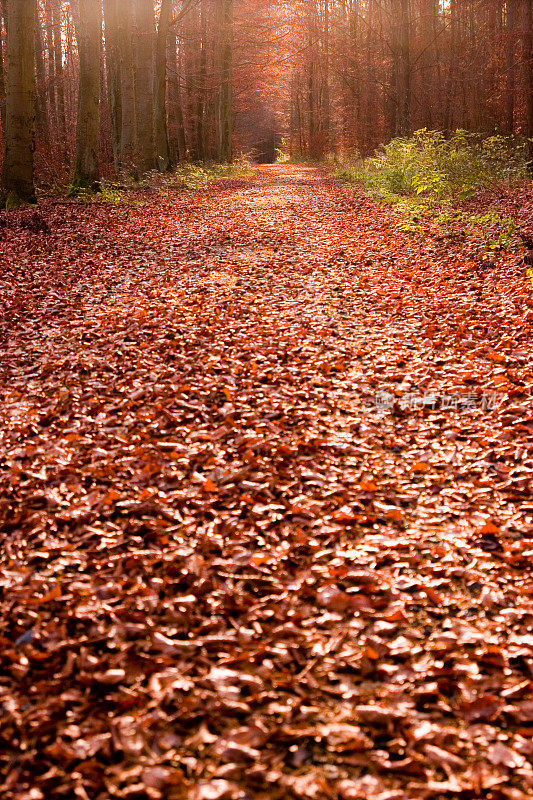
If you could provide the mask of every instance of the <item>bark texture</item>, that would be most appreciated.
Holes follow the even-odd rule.
[[[166,102],[167,80],[167,41],[172,13],[172,7],[171,0],[162,0],[158,23],[156,46],[156,60],[154,94],[154,128],[157,168],[163,172],[171,171],[172,166],[168,133]]]
[[[79,10],[80,14],[78,34],[78,43],[80,67],[78,110],[76,138],[76,150],[74,172],[71,188],[73,192],[83,189],[96,190],[99,186],[99,138],[100,66],[102,23],[101,3],[91,0],[79,0]]]
[[[35,202],[34,171],[35,78],[34,67],[35,48],[34,39],[35,0],[8,0],[6,100],[6,116],[5,149],[1,186],[2,205],[12,206],[27,202]]]
[[[154,57],[154,12],[152,0],[135,0],[134,58],[135,70],[135,88],[137,163],[140,174],[145,173],[155,168],[153,122],[153,79],[154,71],[153,67]]]

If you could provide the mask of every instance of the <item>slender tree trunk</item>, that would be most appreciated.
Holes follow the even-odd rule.
[[[154,98],[154,124],[157,168],[164,173],[172,170],[172,163],[170,151],[167,120],[166,98],[167,86],[167,40],[172,14],[172,7],[171,0],[161,0],[161,5],[158,23],[156,46],[156,56]]]
[[[457,37],[458,33],[457,28],[458,23],[456,13],[456,0],[450,0],[449,14],[450,16],[450,33],[449,60],[445,101],[444,128],[445,132],[450,132],[454,121],[454,91],[456,84],[457,56]]]
[[[516,95],[516,70],[515,66],[516,50],[515,28],[516,24],[516,0],[507,0],[506,9],[507,18],[506,23],[506,33],[507,35],[506,48],[506,129],[508,134],[512,135],[514,131],[515,101]]]
[[[409,0],[400,0],[400,58],[401,62],[400,71],[400,80],[399,85],[400,95],[398,104],[399,108],[399,113],[398,126],[400,135],[409,135],[410,129],[411,89],[411,63],[410,30]]]
[[[104,0],[105,48],[106,55],[107,83],[111,122],[111,129],[112,145],[115,170],[120,170],[121,154],[122,99],[121,90],[121,79],[120,46],[118,35],[118,17],[119,13],[118,0]],[[122,13],[122,5],[119,12]]]
[[[376,0],[369,0],[368,7],[368,24],[366,32],[366,42],[365,67],[368,83],[365,101],[365,124],[364,151],[368,151],[375,147],[376,139],[376,107],[377,105],[375,95],[376,85],[376,70],[375,65],[377,53],[375,51],[375,33],[374,26]]]
[[[122,0],[120,8],[119,27],[120,56],[121,94],[121,133],[120,137],[121,149],[121,168],[137,177],[135,141],[136,119],[135,92],[132,35],[133,17],[133,0]]]
[[[134,58],[135,74],[136,137],[137,165],[141,175],[155,168],[154,147],[153,87],[154,35],[154,15],[153,0],[135,0]]]
[[[526,8],[526,23],[525,44],[524,51],[526,67],[526,92],[527,98],[526,107],[527,135],[529,139],[530,170],[533,174],[533,72],[533,0],[525,0]]]
[[[316,158],[317,153],[316,140],[316,114],[314,70],[314,66],[311,60],[309,60],[308,69],[308,78],[307,82],[308,90],[308,95],[307,99],[308,105],[308,119],[309,155],[312,159]]]
[[[435,53],[437,6],[436,0],[423,0],[421,7],[421,27],[420,44],[422,51],[419,59],[420,63],[421,122],[423,127],[430,129],[434,128],[434,120],[435,116],[433,106],[435,99],[436,51]]]
[[[36,84],[35,101],[35,120],[37,133],[41,140],[47,145],[50,141],[50,121],[48,110],[46,87],[46,71],[44,63],[44,55],[41,22],[39,16],[39,7],[37,3],[35,6],[35,80]]]
[[[26,202],[36,202],[34,183],[34,159],[35,77],[34,67],[35,47],[34,29],[35,21],[35,0],[8,0],[7,50],[6,113],[5,149],[1,185],[2,206],[10,207]]]
[[[386,116],[388,123],[388,134],[390,138],[397,136],[400,131],[399,119],[400,65],[401,54],[400,49],[400,41],[397,18],[398,16],[398,0],[390,0],[390,14],[391,36],[392,59],[389,86],[389,91],[386,104]]]
[[[330,0],[324,0],[324,42],[323,65],[323,82],[321,123],[324,155],[330,152],[331,146],[331,119],[330,96]]]
[[[35,60],[36,82],[36,128],[39,136],[45,144],[49,142],[49,126],[46,91],[45,88],[46,84],[46,80],[44,58],[39,13],[37,3],[35,9]]]
[[[199,56],[198,83],[196,90],[197,94],[196,111],[196,146],[198,161],[203,162],[206,158],[205,113],[205,101],[207,82],[207,36],[206,15],[205,0],[201,0],[199,8],[200,51]]]
[[[0,6],[0,120],[2,131],[2,136],[5,137],[6,113],[6,97],[5,74],[5,69],[3,49],[3,39],[2,30],[3,26],[7,26],[7,21],[5,13],[4,2]]]
[[[55,63],[56,65],[53,31],[53,21],[51,0],[45,0],[45,25],[46,41],[47,63],[48,102],[50,117],[53,126],[57,127],[57,105]]]
[[[65,150],[66,138],[65,101],[62,46],[61,5],[60,0],[53,0],[52,7],[53,46],[54,56],[54,70],[56,85],[56,102],[58,134],[62,149]]]
[[[80,65],[78,111],[76,137],[76,149],[74,171],[70,192],[75,193],[81,189],[97,190],[99,186],[99,121],[102,20],[101,4],[96,0],[79,0],[79,10],[78,45]]]
[[[168,40],[168,44],[170,71],[170,76],[168,82],[168,97],[169,113],[172,120],[173,137],[172,142],[175,156],[181,161],[185,161],[187,156],[187,145],[183,109],[181,90],[181,46],[178,54],[178,45],[176,33],[173,31]]]
[[[296,110],[298,130],[298,155],[303,155],[305,151],[304,126],[302,110],[302,103],[299,89],[297,89],[296,96]]]
[[[231,163],[233,156],[232,138],[233,134],[233,0],[222,0],[222,57],[221,64],[222,82],[220,102],[220,159],[222,163]]]
[[[365,68],[364,62],[361,56],[362,44],[359,13],[361,9],[357,1],[350,3],[350,12],[348,18],[348,31],[349,51],[352,55],[350,67],[348,72],[349,78],[350,102],[349,108],[348,127],[349,134],[353,142],[360,142],[364,139],[362,120],[364,109],[362,101],[364,97],[364,80],[368,77]]]
[[[75,7],[76,5],[75,0],[70,0],[69,5],[70,12],[67,17],[66,34],[66,53],[67,57],[65,67],[66,83],[65,81],[66,95],[66,107],[68,115],[69,124],[67,132],[69,151],[70,153],[70,137],[71,121],[75,116],[77,105],[77,75],[78,63],[77,54],[75,55],[76,48],[74,44],[75,40],[77,41],[76,30],[76,21],[79,17],[76,13]]]

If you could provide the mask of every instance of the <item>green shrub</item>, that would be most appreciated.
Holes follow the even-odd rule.
[[[479,188],[504,182],[511,185],[528,177],[528,140],[522,137],[491,136],[487,138],[460,130],[447,139],[441,132],[422,129],[409,138],[397,138],[379,149],[373,157],[356,160],[352,165],[342,167],[335,172],[337,176],[363,187],[377,200],[394,206],[400,217],[397,227],[406,233],[423,233],[429,225],[446,226],[446,235],[449,239],[472,235],[482,240],[488,251],[506,250],[517,241],[515,222],[494,212],[483,214],[469,214],[456,208],[457,201],[466,200],[474,196]]]
[[[337,175],[362,186],[381,199],[392,202],[399,197],[412,196],[438,200],[453,196],[463,200],[473,196],[478,188],[502,181],[512,183],[527,177],[528,155],[527,140],[519,137],[493,136],[486,138],[460,130],[447,139],[441,132],[424,129],[416,132],[411,138],[397,138],[381,148],[375,155],[338,170]]]
[[[102,181],[100,186],[100,190],[98,199],[102,202],[116,205],[120,205],[127,202],[127,199],[124,194],[123,187],[119,186],[119,185]]]
[[[276,158],[276,163],[281,164],[285,164],[290,162],[291,158],[290,153],[286,152],[287,142],[284,136],[281,141],[281,146],[275,148]]]

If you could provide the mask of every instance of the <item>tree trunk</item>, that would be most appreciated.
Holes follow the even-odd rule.
[[[167,40],[172,14],[172,7],[171,0],[162,0],[158,23],[156,46],[156,57],[154,99],[154,124],[157,168],[164,173],[172,170],[172,163],[170,151],[168,132],[166,104],[167,76]]]
[[[35,60],[36,82],[36,126],[38,134],[45,144],[49,142],[49,125],[46,92],[46,79],[41,29],[37,3],[35,9],[35,23],[34,27],[35,37]]]
[[[315,110],[316,106],[315,97],[315,91],[314,68],[313,62],[310,58],[308,65],[308,74],[307,83],[308,95],[307,99],[308,107],[308,135],[309,139],[308,150],[309,150],[308,154],[311,159],[317,159],[317,153],[316,116]]]
[[[154,23],[153,0],[135,0],[134,58],[135,72],[136,141],[137,165],[141,175],[155,168],[153,124],[154,126],[153,109],[153,61]]]
[[[205,111],[205,102],[207,82],[207,40],[205,0],[201,0],[199,7],[199,14],[200,48],[199,57],[198,80],[196,88],[196,145],[197,157],[200,162],[204,162],[206,158]]]
[[[435,119],[438,115],[438,106],[434,110],[435,97],[439,95],[435,92],[439,82],[436,81],[437,63],[436,43],[437,39],[437,22],[438,10],[436,0],[423,0],[420,12],[420,41],[421,53],[419,57],[421,108],[420,120],[422,127],[430,129],[435,128]]]
[[[69,5],[70,12],[67,17],[66,36],[66,48],[67,58],[65,67],[65,71],[67,79],[65,84],[67,92],[66,97],[68,112],[68,119],[70,121],[77,106],[77,80],[78,76],[77,72],[78,68],[77,47],[77,22],[79,15],[76,11],[76,0],[70,0]],[[70,124],[69,126],[69,151],[70,149]]]
[[[5,68],[3,50],[3,45],[2,26],[8,26],[3,2],[0,6],[0,120],[2,131],[2,136],[5,137],[6,113],[6,97],[5,74]]]
[[[515,63],[516,43],[515,39],[516,11],[516,0],[507,0],[506,9],[507,16],[506,25],[507,31],[506,54],[506,129],[508,134],[512,135],[514,131],[515,99],[516,95],[516,74]]]
[[[181,75],[180,71],[181,63],[181,48],[178,54],[176,33],[173,31],[168,41],[170,72],[170,77],[168,83],[169,107],[169,112],[172,122],[172,141],[174,157],[181,161],[185,161],[187,157],[187,144],[184,120],[181,87]]]
[[[135,93],[133,56],[132,30],[133,20],[133,0],[123,0],[120,7],[119,30],[120,52],[121,98],[121,109],[122,113],[121,124],[121,167],[134,176],[137,177],[136,162],[135,138],[136,122]]]
[[[56,85],[56,100],[58,135],[62,149],[65,150],[66,140],[65,101],[62,46],[61,13],[61,5],[60,0],[53,0],[52,9],[53,42],[54,58],[54,70]]]
[[[74,172],[71,187],[71,193],[75,193],[81,189],[97,190],[99,186],[99,115],[100,93],[100,68],[102,29],[101,4],[92,0],[79,0],[79,13],[78,44],[80,67],[78,109],[76,137],[76,150]]]
[[[533,0],[525,0],[526,8],[526,27],[524,52],[526,67],[526,84],[527,106],[527,135],[529,139],[530,170],[533,174],[533,73]]]
[[[456,86],[457,54],[457,45],[458,33],[457,29],[456,0],[450,0],[450,6],[449,10],[450,20],[450,35],[448,71],[446,85],[445,107],[444,120],[444,131],[450,132],[454,122],[454,90]]]
[[[233,0],[222,0],[222,52],[221,67],[222,83],[220,101],[220,159],[222,163],[231,163],[233,156],[232,138],[233,134],[233,8]]]
[[[403,136],[408,135],[410,131],[411,87],[411,66],[410,43],[410,27],[409,0],[400,0],[400,52],[401,60],[399,90],[400,94],[398,102],[398,108],[399,112],[398,121],[398,132]]]
[[[399,95],[400,49],[397,20],[398,4],[398,0],[390,0],[388,11],[390,10],[391,41],[392,59],[390,69],[389,90],[386,96],[386,106],[384,115],[387,121],[387,133],[389,138],[393,138],[399,134]]]
[[[330,0],[324,0],[324,37],[322,103],[322,112],[321,119],[323,155],[329,153],[331,148],[331,131],[330,72]]]
[[[34,183],[34,134],[35,100],[34,46],[35,0],[8,0],[6,107],[5,150],[1,186],[2,205],[10,207],[26,202],[36,202]]]
[[[118,34],[118,0],[104,0],[105,48],[106,56],[107,82],[110,112],[112,145],[115,170],[120,170],[121,154],[122,99],[121,92],[121,79],[120,48]]]

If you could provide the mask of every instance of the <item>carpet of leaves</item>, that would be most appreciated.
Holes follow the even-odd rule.
[[[16,800],[138,798],[179,800],[471,798],[522,800],[533,797],[533,413],[533,289],[518,251],[483,261],[480,243],[399,234],[389,211],[341,187],[316,169],[284,166],[259,169],[258,176],[185,195],[139,195],[135,204],[116,206],[44,201],[38,214],[24,209],[4,218],[0,248],[2,462],[0,466],[0,796]],[[461,407],[408,407],[404,398],[425,393],[461,397]],[[533,192],[521,192],[517,214],[532,215]],[[390,408],[375,405],[378,392],[394,397]]]

